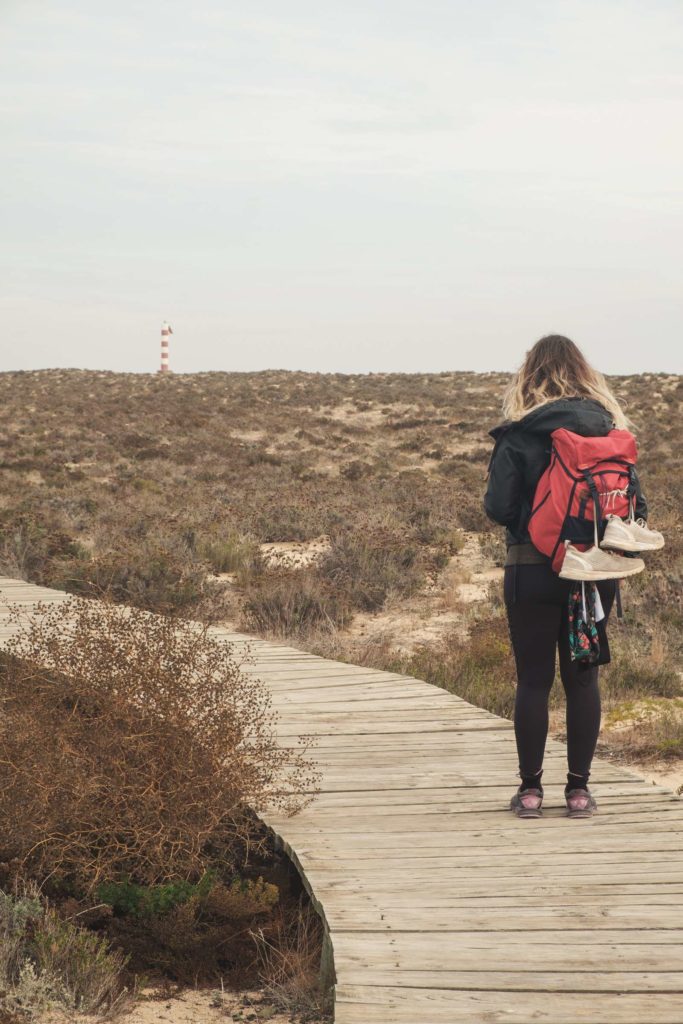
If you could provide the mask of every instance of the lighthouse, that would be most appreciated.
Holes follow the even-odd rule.
[[[169,372],[169,335],[173,333],[171,328],[167,321],[163,321],[161,328],[161,358],[160,373],[164,374]]]

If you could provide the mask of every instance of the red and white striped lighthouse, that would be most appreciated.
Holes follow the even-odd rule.
[[[164,321],[161,328],[161,358],[160,373],[169,373],[169,335],[173,333],[172,329],[168,323]]]

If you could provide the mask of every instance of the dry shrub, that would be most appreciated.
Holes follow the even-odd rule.
[[[675,697],[681,693],[681,678],[675,666],[668,661],[660,665],[650,665],[637,661],[638,654],[632,653],[631,660],[618,655],[604,674],[606,696],[617,699],[625,695],[632,697]]]
[[[670,649],[670,640],[667,629],[661,625],[638,617],[631,607],[631,592],[625,605],[627,629],[619,626],[616,619],[610,619],[608,630],[610,641],[611,663],[601,668],[601,683],[603,695],[608,705],[616,704],[626,699],[677,698],[683,690],[683,681],[675,659]],[[643,651],[644,641],[649,633],[649,651]]]
[[[400,657],[397,653],[392,632],[373,634],[361,638],[350,637],[336,629],[328,632],[317,631],[308,638],[306,646],[307,651],[320,657],[348,663],[353,665],[390,671],[389,667],[395,664]]]
[[[260,961],[260,975],[264,985],[266,998],[279,1009],[288,1013],[313,1014],[317,1019],[332,1011],[331,991],[326,987],[325,979],[321,971],[321,955],[324,939],[324,929],[321,919],[309,903],[300,902],[295,913],[281,911],[267,929],[261,928],[251,933],[258,949]]]
[[[346,594],[352,607],[365,611],[375,611],[381,608],[389,592],[405,595],[415,592],[425,580],[424,568],[420,560],[418,544],[397,530],[387,526],[376,526],[368,522],[363,530],[348,530],[332,535],[330,547],[321,560],[319,568],[321,575],[331,583],[338,592]]]
[[[89,892],[103,881],[126,877],[143,884],[200,877],[213,861],[230,865],[240,843],[254,834],[252,810],[269,804],[293,814],[301,802],[292,794],[310,789],[317,774],[301,752],[278,749],[270,695],[263,683],[241,671],[232,646],[211,636],[205,627],[76,597],[56,605],[40,604],[25,618],[19,606],[11,606],[10,618],[21,625],[8,644],[0,675],[0,853],[5,861],[14,859],[35,878],[63,879]]]
[[[625,728],[615,729],[611,727],[619,721],[619,707],[608,717],[603,739],[612,750],[618,750],[620,755],[645,761],[654,760],[678,760],[683,758],[683,700],[679,699],[668,704],[655,700],[645,701],[641,713],[636,710],[632,724]],[[623,712],[628,716],[629,704],[623,705]]]
[[[39,894],[35,886],[30,886],[24,892],[13,895],[0,891],[0,984],[2,988],[3,1008],[23,1015],[18,1019],[42,1019],[42,1014],[55,1008],[82,1013],[110,1016],[129,1002],[130,996],[123,982],[128,959],[121,953],[112,949],[106,940],[61,917]]]
[[[147,536],[142,538],[119,538],[115,548],[96,554],[88,561],[73,564],[55,581],[59,586],[74,592],[100,598],[110,598],[115,601],[166,614],[170,614],[198,604],[216,588],[206,577],[206,563],[197,557],[187,542],[170,536]]]
[[[324,632],[348,625],[355,610],[374,611],[380,609],[389,593],[406,595],[417,590],[424,581],[428,559],[420,557],[419,546],[414,540],[408,540],[395,526],[366,524],[362,530],[345,530],[334,533],[330,544],[317,565],[304,570],[283,566],[251,580],[246,586],[243,608],[243,628],[264,634],[304,637],[315,631]]]
[[[235,531],[228,530],[223,536],[200,539],[197,546],[199,555],[210,565],[214,573],[240,572],[247,577],[251,573],[262,570],[262,558],[259,544],[252,538],[243,536]]]
[[[351,612],[344,594],[338,592],[313,569],[304,569],[282,566],[249,582],[245,590],[242,618],[245,629],[264,635],[287,636],[304,636],[316,629],[326,631],[336,626],[342,626],[350,620]]]
[[[0,551],[4,574],[52,585],[89,558],[88,553],[69,532],[68,518],[60,510],[52,507],[45,499],[41,501],[21,501],[15,510],[3,509],[0,513],[0,535],[2,539]]]
[[[498,530],[491,530],[478,535],[478,541],[481,553],[483,557],[497,567],[503,567],[506,559],[506,550],[505,537],[503,532]]]

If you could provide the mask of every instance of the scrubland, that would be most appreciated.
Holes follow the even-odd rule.
[[[482,503],[491,440],[486,432],[500,420],[500,399],[507,375],[466,373],[342,375],[279,371],[158,376],[72,370],[3,373],[0,382],[0,573],[89,597],[95,596],[183,620],[225,624],[334,658],[416,675],[508,718],[514,702],[514,669],[502,599],[503,531],[485,518]],[[600,753],[668,775],[672,786],[683,782],[683,646],[681,476],[682,378],[662,373],[609,378],[634,423],[639,443],[639,470],[653,524],[666,534],[666,548],[648,555],[646,572],[623,584],[625,620],[610,627],[612,663],[602,671],[604,716]],[[563,737],[563,702],[559,682],[553,690],[553,733]],[[193,890],[194,906],[208,929],[212,912]],[[160,880],[150,874],[134,884],[155,886]],[[200,864],[194,864],[193,884],[201,885]],[[43,704],[45,725],[52,710]]]
[[[228,622],[267,637],[285,637],[303,647],[342,659],[412,672],[507,716],[514,697],[512,664],[501,598],[502,532],[483,514],[482,499],[491,441],[486,432],[497,423],[506,375],[465,373],[344,375],[278,371],[163,376],[71,370],[47,370],[0,375],[2,406],[0,514],[1,572],[87,596],[104,594],[139,607],[211,622]],[[640,473],[654,524],[666,533],[667,547],[647,556],[647,571],[624,585],[626,619],[611,628],[612,665],[603,672],[605,704],[603,749],[617,755],[675,760],[683,755],[678,701],[683,649],[681,479],[682,378],[664,373],[609,378],[634,424],[639,443]],[[557,687],[557,731],[562,732]]]

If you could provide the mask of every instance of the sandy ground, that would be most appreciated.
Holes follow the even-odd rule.
[[[186,990],[181,995],[168,998],[160,997],[152,992],[147,993],[132,1012],[120,1018],[120,1024],[216,1024],[230,1021],[251,1022],[269,1021],[273,1024],[287,1024],[291,1021],[299,1019],[287,1013],[279,1012],[257,992],[232,993],[208,989]],[[309,1018],[311,1024],[315,1022]]]
[[[654,784],[664,786],[671,789],[679,795],[683,795],[683,760],[665,762],[657,762],[647,765],[639,765],[631,762],[629,766],[644,776]]]
[[[639,723],[659,714],[666,708],[681,711],[682,701],[680,697],[651,699],[629,702],[627,715],[618,708],[616,714],[608,712],[603,720],[600,740],[609,744],[611,737],[638,727]],[[683,759],[650,759],[642,762],[635,757],[623,762],[652,782],[669,788],[679,795],[683,794]]]
[[[115,1024],[226,1024],[230,1022],[257,1024],[262,1021],[267,1021],[271,1024],[329,1024],[329,1018],[308,1015],[302,1016],[279,1011],[258,991],[233,992],[208,989],[189,989],[177,995],[168,996],[153,989],[145,990],[132,1010],[115,1018]],[[40,1024],[101,1024],[101,1019],[88,1016],[54,1013],[43,1018]]]
[[[274,567],[280,566],[290,568],[302,568],[311,564],[318,560],[329,550],[330,542],[328,536],[323,535],[310,541],[292,542],[273,542],[260,545],[262,556],[267,565]]]

